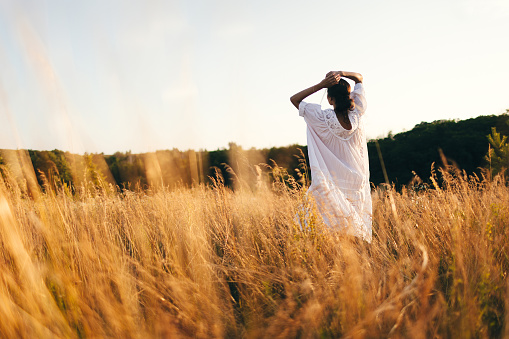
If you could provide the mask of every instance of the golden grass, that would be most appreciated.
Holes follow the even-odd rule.
[[[301,230],[295,223],[295,215],[304,202],[302,188],[289,188],[282,183],[250,189],[241,186],[234,192],[218,183],[213,187],[200,186],[189,189],[158,189],[142,193],[84,188],[76,195],[69,194],[64,188],[57,192],[49,190],[31,198],[8,174],[0,183],[0,334],[7,338],[98,337],[184,337],[323,338],[343,336],[357,338],[398,337],[417,338],[440,337],[462,338],[507,336],[507,285],[509,225],[509,189],[502,181],[479,181],[445,173],[443,188],[418,191],[379,188],[373,192],[373,212],[374,236],[371,244],[327,229],[314,212],[308,216],[309,229]]]

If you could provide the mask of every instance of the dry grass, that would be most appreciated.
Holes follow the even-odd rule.
[[[313,212],[308,218],[309,229],[302,230],[294,224],[296,214],[303,202],[303,191],[277,183],[273,187],[240,188],[234,192],[221,185],[175,190],[162,189],[141,193],[85,188],[77,195],[70,195],[65,188],[27,197],[27,191],[7,175],[0,184],[0,332],[3,337],[117,337],[121,338],[140,337],[243,337],[310,338],[347,337],[360,338],[397,337],[416,338],[439,337],[461,338],[476,337],[499,337],[507,335],[507,286],[509,227],[509,190],[502,181],[481,182],[456,175],[446,175],[443,188],[400,192],[381,188],[374,191],[374,236],[371,244],[326,229]]]

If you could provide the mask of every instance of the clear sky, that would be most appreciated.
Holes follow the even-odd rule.
[[[288,99],[291,95],[318,82],[331,70],[357,71],[363,74],[368,104],[366,123],[368,137],[373,138],[410,129],[417,123],[442,119],[464,119],[480,115],[499,114],[509,108],[509,0],[375,1],[298,1],[190,0],[172,1],[82,0],[0,0],[0,148],[61,149],[78,153],[127,151],[140,152],[175,148],[215,150],[234,142],[248,149],[306,143],[305,123]],[[323,95],[320,91],[307,100],[320,103]]]

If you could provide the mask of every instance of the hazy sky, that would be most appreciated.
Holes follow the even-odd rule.
[[[77,152],[151,151],[161,149],[217,149],[234,142],[246,148],[306,144],[305,123],[288,99],[291,95],[318,82],[331,70],[357,71],[363,74],[368,104],[366,125],[368,137],[372,138],[411,129],[417,123],[442,119],[463,119],[480,115],[499,114],[509,107],[509,0],[375,1],[212,1],[136,1],[0,0],[0,148],[62,149]],[[318,92],[307,100],[320,103],[323,92]]]

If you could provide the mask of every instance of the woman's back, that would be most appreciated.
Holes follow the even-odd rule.
[[[327,170],[334,181],[341,187],[351,189],[360,189],[369,178],[369,164],[367,154],[367,149],[363,118],[366,107],[366,103],[363,85],[359,82],[351,94],[356,106],[348,113],[351,129],[345,129],[341,124],[334,110],[330,109],[322,110],[320,105],[303,102],[299,105],[299,115],[303,116],[308,126],[308,151],[310,155],[310,167],[317,166],[323,171]]]

